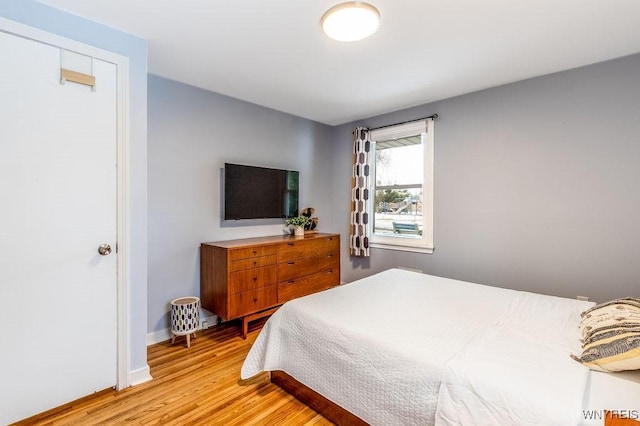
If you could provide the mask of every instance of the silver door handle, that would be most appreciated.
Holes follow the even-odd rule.
[[[98,253],[101,255],[105,256],[110,254],[112,250],[110,245],[108,244],[101,244],[98,248]]]

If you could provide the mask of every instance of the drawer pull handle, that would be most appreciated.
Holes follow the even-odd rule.
[[[333,257],[333,255],[334,254],[331,253],[327,254],[327,257]]]
[[[334,239],[332,237],[328,237],[328,240],[331,241]]]
[[[333,274],[333,270],[329,270],[328,269],[327,274]]]
[[[288,284],[294,284],[295,281],[294,280],[290,280],[289,282],[288,280]]]
[[[256,260],[255,262],[254,260],[253,265],[256,266],[257,264]]]
[[[254,276],[253,279],[254,282],[257,281],[257,277]]]
[[[255,303],[257,303],[258,299],[256,298],[254,298],[253,301]]]
[[[290,261],[286,263],[289,265],[293,265],[296,263],[294,261]]]
[[[293,246],[296,244],[292,243],[287,243],[288,246]]]
[[[256,254],[257,254],[257,250],[256,252],[255,250],[251,253]]]

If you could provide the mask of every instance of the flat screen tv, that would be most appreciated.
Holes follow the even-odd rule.
[[[244,165],[225,163],[224,174],[224,220],[280,218],[290,218],[298,215],[299,171],[294,171]]]

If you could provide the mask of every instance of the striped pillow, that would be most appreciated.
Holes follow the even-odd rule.
[[[635,324],[640,324],[640,299],[633,298],[615,299],[615,300],[594,306],[583,313],[581,322],[582,336],[583,340],[588,333],[606,326],[616,326],[624,323]]]
[[[625,298],[615,300],[594,306],[583,313],[580,326],[581,330],[583,350],[580,356],[571,357],[593,370],[609,372],[640,369],[640,299],[634,298]]]

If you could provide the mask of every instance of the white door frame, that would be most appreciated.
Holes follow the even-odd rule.
[[[0,17],[0,31],[53,46],[62,48],[112,63],[117,66],[117,233],[116,240],[117,276],[117,390],[123,389],[130,386],[130,308],[129,235],[130,218],[128,197],[130,185],[129,178],[129,154],[130,150],[129,121],[129,59],[123,56],[10,20]]]

